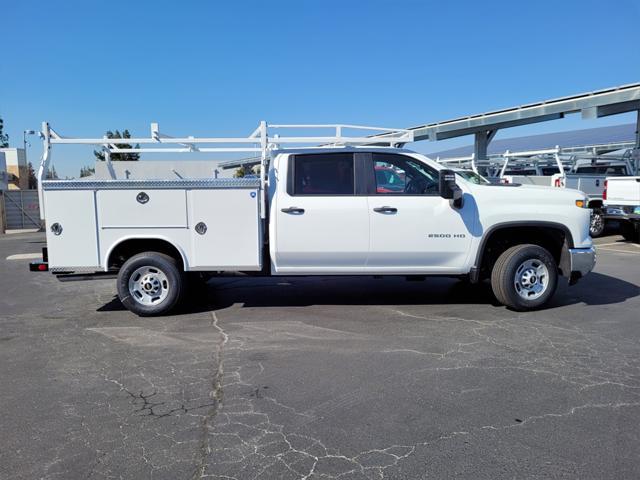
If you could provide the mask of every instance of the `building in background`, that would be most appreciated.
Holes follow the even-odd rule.
[[[28,189],[28,168],[25,151],[23,148],[1,148],[0,153],[4,155],[4,159],[6,164],[6,172],[8,176],[7,182],[8,184],[8,190]]]
[[[0,192],[8,189],[8,183],[9,175],[7,171],[6,164],[5,156],[4,152],[0,152]]]

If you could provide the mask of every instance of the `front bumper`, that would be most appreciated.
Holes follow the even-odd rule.
[[[570,273],[569,276],[569,284],[571,285],[575,284],[578,280],[593,270],[596,262],[596,250],[593,246],[588,248],[571,248],[567,249],[568,254],[568,258],[567,258],[569,265],[568,269]]]

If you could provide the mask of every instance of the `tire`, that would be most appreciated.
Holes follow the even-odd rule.
[[[604,231],[605,227],[605,221],[603,213],[601,209],[593,209],[591,212],[589,231],[591,237],[594,238],[601,236]]]
[[[628,242],[635,242],[637,237],[637,233],[634,227],[633,223],[627,221],[625,222],[620,222],[620,233],[624,238]]]
[[[525,311],[537,309],[545,305],[553,295],[557,287],[558,279],[558,273],[557,266],[553,257],[547,250],[539,246],[530,244],[524,244],[511,247],[501,254],[493,266],[491,277],[491,283],[494,294],[499,302],[515,311]]]
[[[143,252],[128,259],[123,265],[119,271],[117,279],[117,287],[120,300],[127,309],[140,316],[157,316],[165,314],[172,310],[178,303],[182,297],[185,286],[185,275],[179,268],[176,260],[168,255],[156,252]]]

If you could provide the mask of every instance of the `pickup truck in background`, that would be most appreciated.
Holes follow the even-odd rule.
[[[516,183],[574,189],[582,192],[588,197],[588,207],[591,211],[590,234],[594,238],[602,235],[605,228],[606,219],[603,208],[603,196],[605,181],[608,177],[632,175],[632,171],[626,163],[617,162],[592,164],[588,163],[578,164],[562,173],[559,172],[557,167],[547,167],[543,173],[540,167],[536,170],[531,167],[530,171],[539,175],[505,175],[501,178],[507,183]]]
[[[498,302],[521,312],[542,307],[552,298],[561,275],[572,285],[594,268],[595,250],[589,234],[590,213],[585,195],[577,190],[518,185],[492,185],[477,175],[450,170],[418,153],[394,146],[391,136],[379,137],[391,146],[369,145],[370,137],[358,141],[337,135],[322,143],[335,142],[330,146],[282,148],[281,143],[296,139],[268,137],[265,122],[257,140],[262,146],[260,178],[125,180],[45,180],[41,182],[47,226],[48,263],[38,262],[31,269],[48,270],[61,275],[100,272],[117,273],[117,294],[125,307],[140,315],[161,315],[179,304],[188,287],[187,279],[225,275],[286,276],[336,275],[401,276],[412,278],[443,276],[467,279],[474,283],[489,280]],[[174,141],[198,145],[198,139],[185,137]],[[77,142],[100,144],[104,139],[82,139]],[[50,148],[46,141],[51,135],[44,131],[46,153]],[[57,137],[60,143],[73,142],[67,137]],[[146,139],[129,139],[138,144]],[[130,150],[119,146],[120,153]]]
[[[640,177],[609,177],[605,180],[604,201],[604,217],[608,220],[614,220],[620,222],[620,229],[621,233],[626,240],[631,241],[640,242]]]

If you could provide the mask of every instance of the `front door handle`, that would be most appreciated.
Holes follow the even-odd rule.
[[[376,212],[386,214],[394,214],[398,212],[397,208],[388,206],[383,206],[381,207],[377,207],[373,209]]]
[[[299,215],[304,214],[305,210],[303,208],[293,207],[289,207],[287,208],[283,208],[282,207],[281,212],[289,214]]]

